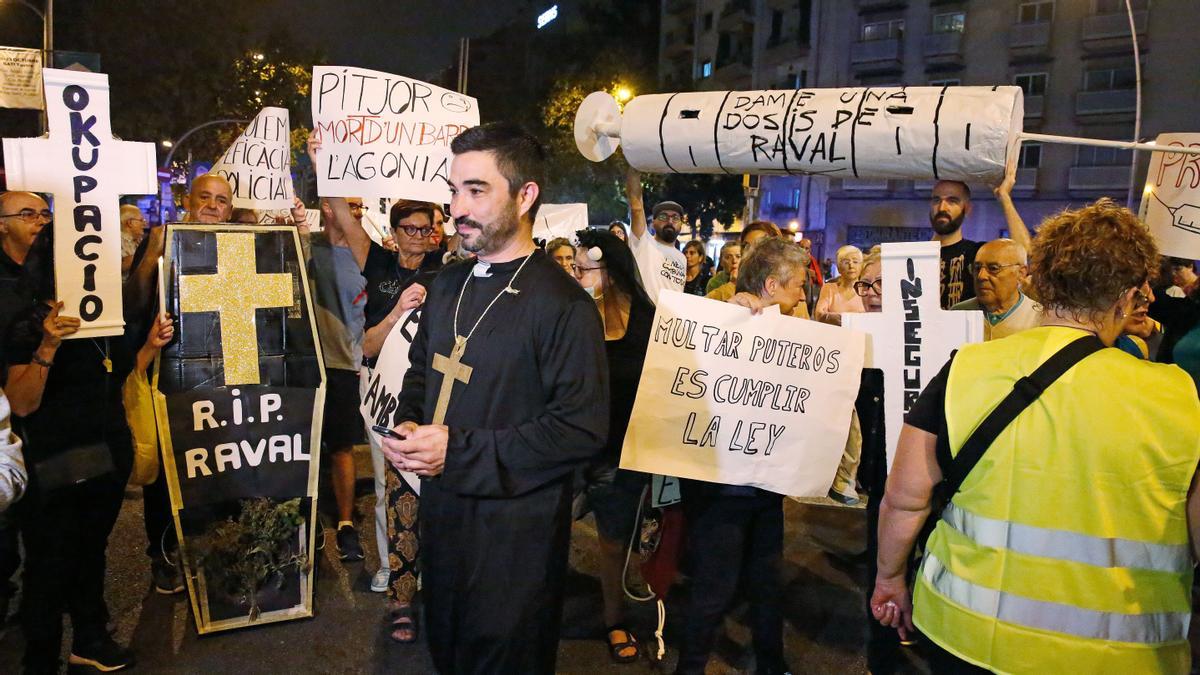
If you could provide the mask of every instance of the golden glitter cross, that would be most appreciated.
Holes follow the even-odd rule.
[[[293,303],[292,275],[288,273],[258,274],[256,270],[255,233],[220,232],[215,234],[217,242],[217,274],[181,275],[180,280],[180,312],[218,312],[221,326],[221,347],[224,364],[224,385],[255,384],[260,383],[258,344],[255,317],[257,308],[290,307]]]

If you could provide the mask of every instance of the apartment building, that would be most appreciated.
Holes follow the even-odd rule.
[[[1133,138],[1136,103],[1134,52],[1125,0],[662,0],[659,79],[664,91],[903,85],[957,86],[1015,84],[1025,91],[1025,130],[1053,135],[1126,140]],[[920,240],[930,237],[926,206],[931,182],[763,176],[753,215],[804,231],[827,257],[842,242],[865,246],[881,241]],[[1150,139],[1162,132],[1195,130],[1200,98],[1200,6],[1193,0],[1132,0],[1143,80],[1141,137]],[[1021,149],[1015,198],[1027,222],[1035,225],[1045,215],[1107,195],[1124,202],[1130,183],[1130,151],[1027,142]],[[974,184],[975,212],[965,231],[970,238],[989,239],[1004,234],[1003,220],[987,186]],[[1149,156],[1141,152],[1133,183],[1139,193]]]

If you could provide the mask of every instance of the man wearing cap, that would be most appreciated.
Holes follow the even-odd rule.
[[[645,215],[640,173],[630,167],[627,176],[627,191],[631,212],[629,243],[637,264],[643,286],[652,301],[657,302],[659,292],[664,289],[682,292],[686,281],[686,258],[675,246],[679,227],[684,221],[684,210],[678,203],[671,201],[660,202],[651,210],[655,228],[653,236],[649,234]]]

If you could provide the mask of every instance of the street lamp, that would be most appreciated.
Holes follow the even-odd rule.
[[[43,67],[46,67],[47,61],[52,61],[53,45],[53,0],[46,0],[45,11],[40,10],[28,0],[0,0],[0,2],[9,2],[21,4],[42,19],[43,25]],[[40,118],[41,133],[47,132],[47,121],[46,112],[43,108]]]

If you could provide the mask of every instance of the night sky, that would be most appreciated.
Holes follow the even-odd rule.
[[[331,64],[363,67],[415,77],[423,78],[455,63],[459,38],[482,36],[522,14],[532,23],[539,12],[556,3],[551,0],[277,0],[263,9],[264,20],[282,22],[299,39],[326,52]]]

